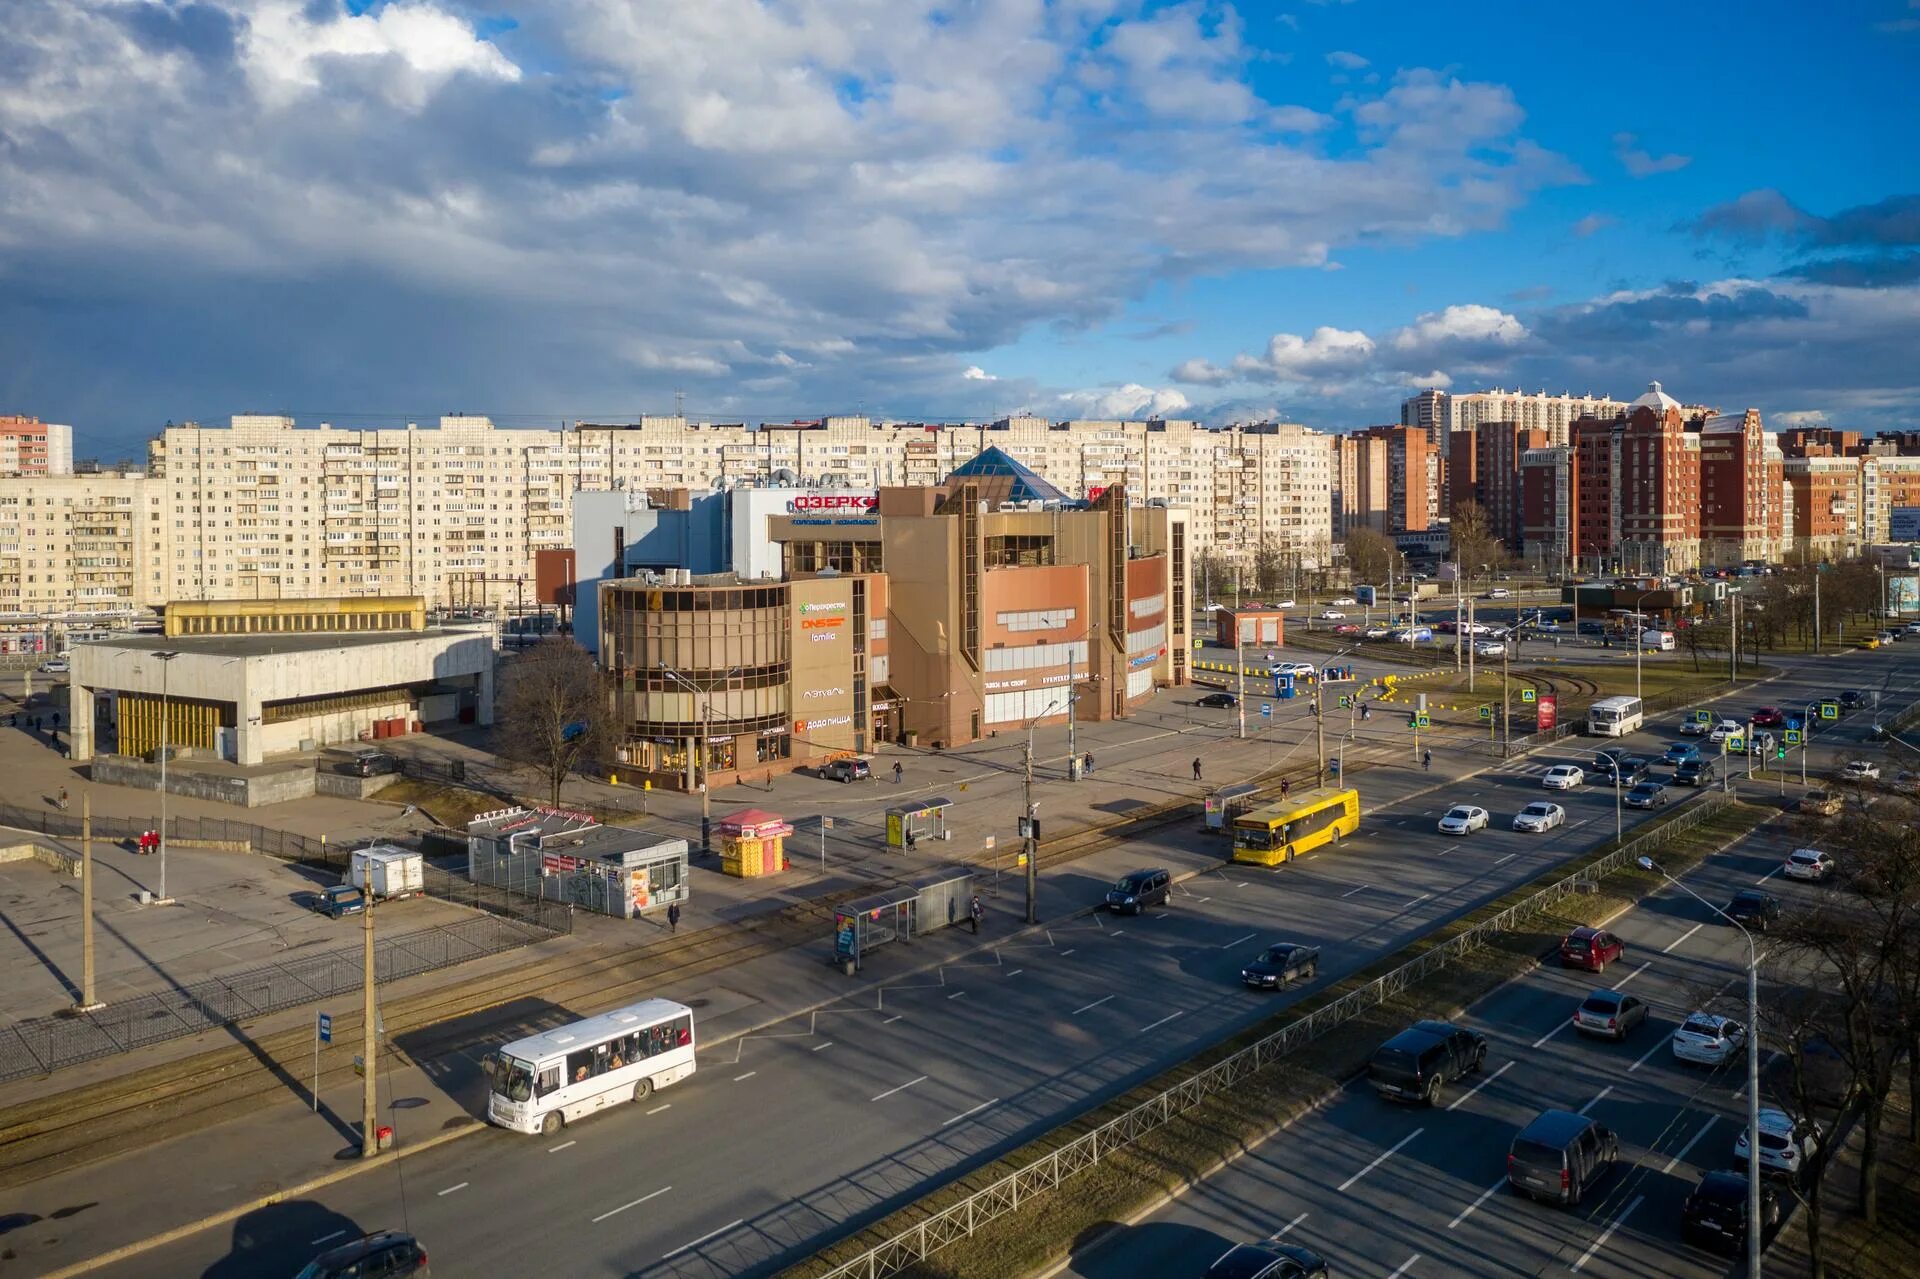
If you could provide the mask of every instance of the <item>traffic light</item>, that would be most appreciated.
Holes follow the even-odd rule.
[[[1420,716],[1416,713],[1410,713],[1408,717],[1408,723],[1409,727],[1418,727]]]
[[[1777,760],[1784,760],[1787,756],[1787,751],[1784,745],[1776,746],[1774,757]]]

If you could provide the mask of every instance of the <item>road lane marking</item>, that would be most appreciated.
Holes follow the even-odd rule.
[[[1004,976],[1009,978],[1020,975],[1024,972],[1024,968],[1009,971],[1004,974]]]
[[[1367,1165],[1350,1177],[1337,1188],[1339,1192],[1345,1192],[1354,1184],[1373,1170],[1401,1148],[1423,1133],[1425,1128],[1420,1128],[1407,1135],[1394,1145],[1379,1155]]]
[[[758,1071],[750,1071],[732,1078],[734,1082],[740,1082],[756,1076]]]
[[[1703,923],[1696,923],[1695,925],[1662,949],[1661,953],[1667,954],[1690,938],[1703,927]]]
[[[1060,952],[1062,958],[1072,955],[1075,951],[1075,948],[1070,948]]]
[[[1508,1184],[1507,1179],[1503,1177],[1477,1196],[1472,1203],[1462,1210],[1448,1225],[1449,1230],[1455,1229],[1485,1202],[1492,1195],[1497,1191]]]
[[[1415,1263],[1421,1259],[1421,1254],[1416,1253],[1411,1256],[1390,1274],[1386,1279],[1400,1279]]]
[[[689,1251],[744,1223],[744,1219],[737,1219],[726,1225],[696,1239],[663,1255],[662,1260],[667,1260],[684,1252]]]
[[[1220,949],[1230,949],[1235,947],[1256,937],[1257,933],[1250,932],[1229,942],[1221,944]]]
[[[901,1019],[905,1015],[901,1014],[897,1014],[885,1019],[882,1024],[884,1025],[891,1024]]]
[[[645,1114],[650,1116],[664,1111],[671,1108],[671,1103],[666,1103],[646,1111]]]
[[[468,1187],[470,1183],[464,1181],[436,1192],[438,1197],[443,1197]]]
[[[1269,1236],[1269,1241],[1278,1241],[1308,1217],[1308,1212],[1303,1212]]]
[[[1371,885],[1363,884],[1340,895],[1342,899],[1346,898],[1368,889]]]
[[[1563,1021],[1534,1041],[1531,1047],[1537,1049],[1541,1047],[1548,1041],[1569,1025],[1571,1021]]]
[[[1782,866],[1776,866],[1754,881],[1757,886],[1763,884],[1768,880],[1780,872]]]
[[[1235,888],[1243,889],[1249,886],[1250,881],[1243,881],[1235,884]]]
[[[1110,994],[1074,1010],[1070,1015],[1076,1016],[1111,1001],[1116,995]]]
[[[1604,1245],[1614,1232],[1643,1201],[1645,1196],[1636,1196],[1606,1228],[1579,1258],[1569,1268],[1573,1271],[1578,1272],[1594,1254]]]
[[[1455,1109],[1475,1095],[1479,1091],[1497,1079],[1513,1066],[1514,1062],[1507,1062],[1492,1074],[1485,1077],[1475,1084],[1473,1088],[1458,1097],[1445,1108],[1450,1111]]]
[[[962,997],[966,994],[966,990],[960,990],[952,993],[947,996],[948,1001]]]
[[[942,1122],[941,1126],[945,1127],[963,1120],[985,1109],[998,1103],[1001,1099],[996,1097],[971,1108]]]
[[[1210,902],[1213,899],[1209,896],[1205,897],[1199,897],[1193,900],[1198,904]]]
[[[809,1052],[818,1052],[833,1046],[835,1041],[827,1041],[811,1048]]]
[[[1608,1096],[1613,1090],[1613,1085],[1607,1085],[1594,1098],[1580,1108],[1577,1113],[1584,1116],[1590,1109]]]
[[[570,1140],[548,1149],[548,1153],[557,1153],[573,1146],[578,1143],[574,1140]]]
[[[1161,1026],[1184,1015],[1184,1010],[1169,1015],[1141,1029],[1140,1033],[1145,1033]]]
[[[870,1099],[873,1103],[880,1101],[925,1081],[929,1077],[924,1075],[884,1092]]]
[[[1109,935],[1113,937],[1119,937],[1124,935],[1124,929],[1114,929]]]
[[[1669,1047],[1671,1040],[1659,1040],[1629,1068],[1629,1073],[1636,1071],[1648,1060],[1663,1048]]]
[[[1496,860],[1493,865],[1497,866],[1518,856],[1518,853],[1509,853]]]
[[[618,1207],[591,1219],[591,1224],[596,1224],[640,1204],[644,1203],[669,1191],[673,1187],[667,1186]]]
[[[1718,1116],[1709,1116],[1707,1120],[1688,1142],[1671,1158],[1662,1170],[1663,1175],[1671,1172],[1679,1163],[1683,1161],[1693,1148],[1717,1122]]]
[[[1631,973],[1626,976],[1615,983],[1614,989],[1618,989],[1639,976],[1650,966],[1651,960],[1642,964]]]
[[[344,1228],[310,1241],[309,1247],[316,1246],[344,1236],[347,1232]]]
[[[1433,896],[1432,892],[1425,892],[1411,899],[1407,903],[1407,908]]]

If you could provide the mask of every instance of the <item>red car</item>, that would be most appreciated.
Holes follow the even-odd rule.
[[[1333,628],[1336,634],[1349,635],[1361,633],[1362,629],[1361,625],[1350,623],[1344,623]]]
[[[1770,706],[1763,706],[1754,712],[1751,723],[1759,727],[1779,727],[1783,725],[1786,719],[1778,708]]]
[[[1625,957],[1625,943],[1609,931],[1583,926],[1572,930],[1563,940],[1560,950],[1561,966],[1581,968],[1597,973],[1604,971],[1607,964]]]

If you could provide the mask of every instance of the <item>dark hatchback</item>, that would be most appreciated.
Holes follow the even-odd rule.
[[[381,1279],[424,1279],[430,1274],[427,1253],[412,1235],[398,1231],[380,1231],[329,1250],[316,1258],[300,1271],[295,1279],[368,1279],[377,1275]]]
[[[1298,980],[1310,980],[1317,975],[1318,948],[1294,943],[1280,943],[1268,947],[1260,957],[1242,966],[1240,977],[1245,986],[1256,988],[1277,988]]]
[[[1749,930],[1763,932],[1780,916],[1780,903],[1776,897],[1757,889],[1746,889],[1738,892],[1724,909],[1725,915]]]
[[[1662,784],[1644,781],[1637,784],[1624,795],[1624,805],[1641,809],[1656,809],[1667,805],[1671,798]]]
[[[1238,698],[1234,694],[1226,692],[1213,692],[1205,695],[1198,699],[1197,705],[1205,708],[1226,709],[1234,708],[1238,703]]]
[[[1687,1241],[1745,1250],[1748,1226],[1748,1179],[1744,1174],[1730,1171],[1713,1171],[1706,1174],[1683,1203],[1682,1229]],[[1762,1248],[1781,1217],[1777,1192],[1763,1180],[1761,1191]]]
[[[1673,778],[1674,784],[1698,787],[1711,782],[1715,779],[1716,765],[1713,760],[1695,759],[1682,762],[1676,767]]]
[[[1133,871],[1119,879],[1105,897],[1104,902],[1106,908],[1113,913],[1139,915],[1147,906],[1167,904],[1170,896],[1171,873],[1164,869]]]
[[[1207,1279],[1328,1279],[1330,1272],[1326,1260],[1306,1248],[1270,1240],[1236,1245],[1214,1262],[1205,1273]]]

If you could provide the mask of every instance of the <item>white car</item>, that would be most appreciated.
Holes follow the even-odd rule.
[[[1331,603],[1336,606],[1353,606],[1357,604],[1357,600],[1350,596],[1342,596],[1332,599]]]
[[[1908,635],[1920,635],[1920,622],[1908,622],[1903,629]]]
[[[1322,620],[1343,620],[1347,615],[1343,612],[1333,608],[1324,609],[1318,614],[1318,618]]]
[[[1818,1138],[1811,1125],[1794,1119],[1783,1111],[1775,1108],[1762,1108],[1758,1114],[1760,1135],[1759,1146],[1759,1161],[1763,1169],[1792,1174],[1798,1173],[1805,1159],[1811,1156],[1818,1148]],[[1734,1142],[1735,1161],[1744,1165],[1748,1157],[1748,1132],[1743,1128]]]
[[[1315,676],[1317,672],[1315,667],[1312,663],[1297,661],[1276,663],[1271,669],[1274,674],[1292,676],[1296,678],[1306,678]]]
[[[1853,781],[1878,780],[1882,774],[1879,766],[1864,760],[1855,760],[1847,762],[1842,771],[1843,778]]]
[[[1548,789],[1563,790],[1570,790],[1582,784],[1585,778],[1584,770],[1577,766],[1568,764],[1562,764],[1551,767],[1543,777],[1543,786]]]
[[[1487,592],[1487,598],[1492,599],[1503,599],[1508,598],[1513,594],[1508,588],[1493,588]]]
[[[1391,633],[1391,628],[1384,626],[1371,626],[1364,631],[1364,638],[1370,640],[1380,640],[1388,638]]]
[[[1290,609],[1296,607],[1295,600],[1288,598],[1276,602],[1272,607],[1278,609]]]
[[[1490,821],[1487,810],[1474,806],[1460,805],[1450,809],[1438,822],[1438,831],[1443,834],[1464,835],[1486,827]]]
[[[69,672],[70,664],[66,658],[55,658],[42,663],[39,668],[40,673],[51,674],[64,674]]]
[[[1517,831],[1542,832],[1564,824],[1566,811],[1559,805],[1542,801],[1528,804],[1513,819],[1512,828]]]
[[[1723,1065],[1745,1045],[1745,1030],[1741,1024],[1721,1015],[1696,1011],[1674,1033],[1670,1042],[1675,1060],[1713,1066]]]
[[[1838,867],[1830,856],[1822,851],[1808,848],[1801,848],[1793,851],[1783,863],[1782,872],[1786,877],[1803,880],[1820,881],[1830,877]]]
[[[1684,736],[1703,736],[1708,734],[1714,726],[1709,722],[1689,718],[1679,725],[1678,732]]]
[[[1475,645],[1475,652],[1477,657],[1504,657],[1507,652],[1507,645],[1502,642],[1487,642]]]
[[[1718,744],[1735,735],[1743,735],[1746,727],[1738,721],[1724,718],[1717,721],[1713,726],[1709,735],[1712,742]]]

